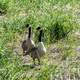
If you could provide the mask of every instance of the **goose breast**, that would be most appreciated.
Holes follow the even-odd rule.
[[[37,46],[38,46],[38,49],[39,53],[44,54],[46,53],[46,49],[43,43],[44,42],[39,42]]]

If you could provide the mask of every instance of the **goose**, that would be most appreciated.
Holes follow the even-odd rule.
[[[39,34],[37,47],[36,51],[35,51],[37,55],[38,63],[40,66],[40,58],[45,55],[46,51],[46,49],[43,42],[42,43],[42,39],[43,29],[42,30],[39,26],[37,29],[38,32],[39,30]]]
[[[42,32],[44,31],[39,26],[37,29],[39,31],[38,44],[35,46],[32,49],[25,53],[30,54],[30,55],[33,58],[33,61],[35,66],[35,59],[37,59],[38,60],[38,64],[40,65],[40,59],[46,53],[46,49],[43,42],[42,42]],[[31,53],[31,54],[30,53]]]
[[[40,56],[44,55],[46,53],[46,49],[43,42],[42,43],[42,39],[43,29],[42,30],[39,26],[37,29],[39,31],[40,31],[39,37],[39,41],[37,45],[37,46]]]
[[[26,27],[28,27],[28,31],[29,29],[28,34],[28,38],[22,42],[23,55],[24,56],[28,54],[26,54],[31,48],[35,47],[35,44],[31,37],[31,32],[32,32],[31,28],[32,30],[31,25],[27,24]]]

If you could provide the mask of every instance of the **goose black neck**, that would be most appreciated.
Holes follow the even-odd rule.
[[[42,32],[44,31],[40,30],[39,38],[39,42],[43,41],[41,40],[42,36]]]
[[[28,38],[31,38],[31,27],[29,27],[29,33]]]

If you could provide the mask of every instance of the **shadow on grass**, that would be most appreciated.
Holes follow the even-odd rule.
[[[35,65],[31,64],[23,64],[23,67],[26,68],[31,69],[35,68]]]

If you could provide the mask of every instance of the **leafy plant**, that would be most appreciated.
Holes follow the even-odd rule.
[[[0,14],[6,14],[7,12],[8,6],[8,2],[6,0],[5,2],[1,1],[0,2]]]
[[[69,32],[73,31],[72,30],[72,25],[71,27],[69,23],[68,26],[64,26],[67,24],[64,24],[64,22],[57,21],[52,25],[51,26],[49,29],[50,36],[50,40],[51,42],[59,40],[67,37]]]

